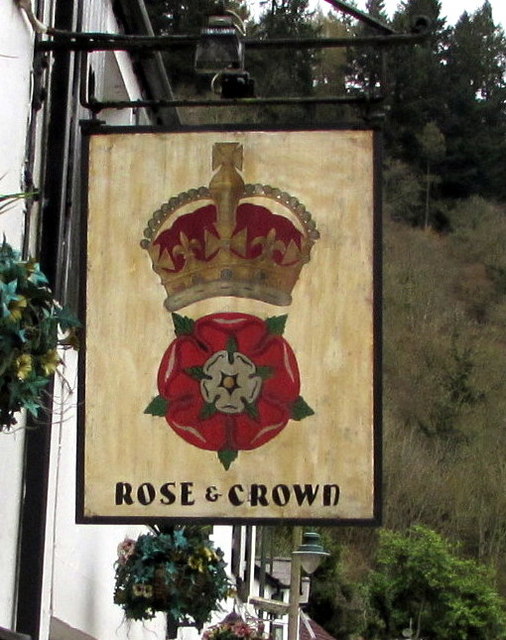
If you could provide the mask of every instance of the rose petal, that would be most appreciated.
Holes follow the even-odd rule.
[[[195,339],[189,335],[177,338],[169,347],[162,358],[158,373],[158,387],[160,395],[169,400],[190,393],[194,393],[195,385],[199,387],[199,382],[192,378],[185,370],[190,368],[203,365],[209,355],[200,347]]]
[[[226,448],[226,418],[223,414],[217,413],[213,416],[204,420],[200,419],[200,414],[203,404],[201,397],[197,398],[188,396],[169,404],[166,419],[169,425],[178,435],[191,444],[203,449],[217,451]]]
[[[277,402],[291,403],[300,394],[300,377],[295,354],[285,339],[279,336],[270,336],[262,350],[258,350],[250,357],[257,367],[268,367],[272,369],[271,375],[264,379],[261,394],[262,397],[267,397]]]
[[[234,337],[237,343],[238,350],[248,356],[250,352],[258,347],[266,337],[267,333],[265,323],[263,320],[251,315],[235,313],[222,313],[203,317],[196,322],[195,331],[195,336],[215,351],[226,349],[230,338]]]
[[[260,400],[257,404],[259,416],[258,421],[245,413],[235,416],[235,422],[233,435],[230,448],[237,450],[249,450],[254,449],[264,444],[279,434],[281,430],[285,427],[290,417],[287,407],[268,402],[264,400]]]

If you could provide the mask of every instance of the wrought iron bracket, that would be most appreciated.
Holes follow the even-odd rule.
[[[185,107],[215,107],[273,105],[347,104],[369,108],[383,101],[386,97],[384,93],[385,77],[381,79],[380,86],[369,94],[312,97],[289,97],[283,96],[264,98],[260,97],[231,99],[173,99],[106,101],[98,99],[95,94],[93,79],[88,62],[88,54],[99,51],[125,51],[142,55],[155,51],[167,51],[195,47],[198,41],[197,37],[182,35],[154,36],[69,32],[48,28],[44,38],[36,41],[36,50],[41,60],[49,51],[55,54],[75,52],[80,54],[80,103],[95,115],[104,109],[145,108],[155,109]],[[327,0],[333,7],[342,11],[378,30],[382,34],[352,37],[330,38],[280,38],[267,40],[250,38],[243,39],[246,50],[297,48],[302,49],[349,48],[374,47],[379,51],[382,59],[386,49],[395,46],[420,44],[427,41],[431,34],[428,20],[422,21],[423,28],[414,33],[398,33],[374,18],[339,0]]]

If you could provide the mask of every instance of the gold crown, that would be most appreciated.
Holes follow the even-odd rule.
[[[159,276],[167,292],[166,308],[172,312],[199,300],[217,296],[232,296],[256,299],[282,306],[291,304],[291,293],[304,264],[309,261],[311,248],[319,235],[310,214],[297,198],[270,186],[257,184],[245,184],[237,169],[242,170],[242,145],[235,143],[217,143],[213,146],[212,170],[216,171],[208,186],[190,190],[172,198],[153,214],[145,231],[141,246],[148,251],[153,262],[153,269]]]

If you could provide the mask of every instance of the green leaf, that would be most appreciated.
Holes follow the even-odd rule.
[[[192,366],[194,367],[189,367],[184,370],[188,375],[194,379],[199,381],[205,379],[211,379],[211,377],[204,373],[203,367],[201,366]]]
[[[194,329],[195,321],[189,317],[180,315],[176,313],[171,313],[175,332],[176,336],[191,335]]]
[[[229,469],[232,463],[237,458],[238,454],[237,450],[219,450],[218,453],[218,457],[225,470]]]
[[[6,283],[0,281],[0,293],[2,301],[6,306],[12,301],[17,301],[20,297],[17,292],[18,280],[16,279]]]
[[[167,400],[159,395],[152,399],[144,411],[144,414],[150,414],[148,415],[158,416],[162,417],[166,415],[168,404]]]
[[[266,366],[257,366],[256,369],[256,375],[257,375],[263,380],[270,379],[268,378],[272,377],[274,371],[272,367]]]
[[[257,406],[255,404],[244,401],[244,407],[245,411],[248,415],[250,417],[256,420],[259,418],[259,414]]]
[[[234,336],[230,336],[227,341],[226,350],[230,358],[230,356],[231,356],[238,351],[238,345],[237,341]]]
[[[291,411],[291,418],[294,420],[299,421],[309,416],[314,415],[314,411],[306,402],[300,395],[292,404]]]
[[[39,416],[38,415],[38,412],[41,406],[39,402],[35,400],[27,400],[23,402],[23,407],[31,414],[35,417]]]
[[[270,317],[265,320],[267,327],[269,333],[276,335],[283,335],[287,319],[288,316],[286,314],[281,316],[276,316]]]
[[[215,415],[217,411],[216,406],[212,403],[205,403],[202,408],[199,417],[202,419],[207,419]]]
[[[73,313],[68,307],[64,306],[55,313],[55,317],[62,330],[65,331],[75,327],[81,327],[81,324]]]

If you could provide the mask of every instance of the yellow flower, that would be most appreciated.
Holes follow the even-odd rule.
[[[16,374],[19,380],[25,380],[32,371],[32,356],[28,354],[23,354],[17,358],[15,362],[16,366]]]
[[[30,274],[31,274],[35,271],[38,266],[38,264],[33,258],[29,258],[24,264],[25,264],[26,271]]]
[[[11,319],[15,321],[20,320],[22,316],[23,310],[27,305],[27,299],[23,296],[17,296],[17,299],[11,301],[8,305],[9,310]]]
[[[191,555],[188,560],[188,564],[190,568],[195,569],[200,572],[203,572],[204,568],[203,561],[199,558],[195,556]]]
[[[201,554],[209,561],[215,561],[219,560],[219,558],[215,551],[206,547],[203,547],[200,551]]]
[[[61,361],[56,350],[53,349],[49,351],[40,358],[40,363],[45,375],[49,376],[54,373],[54,372]]]

